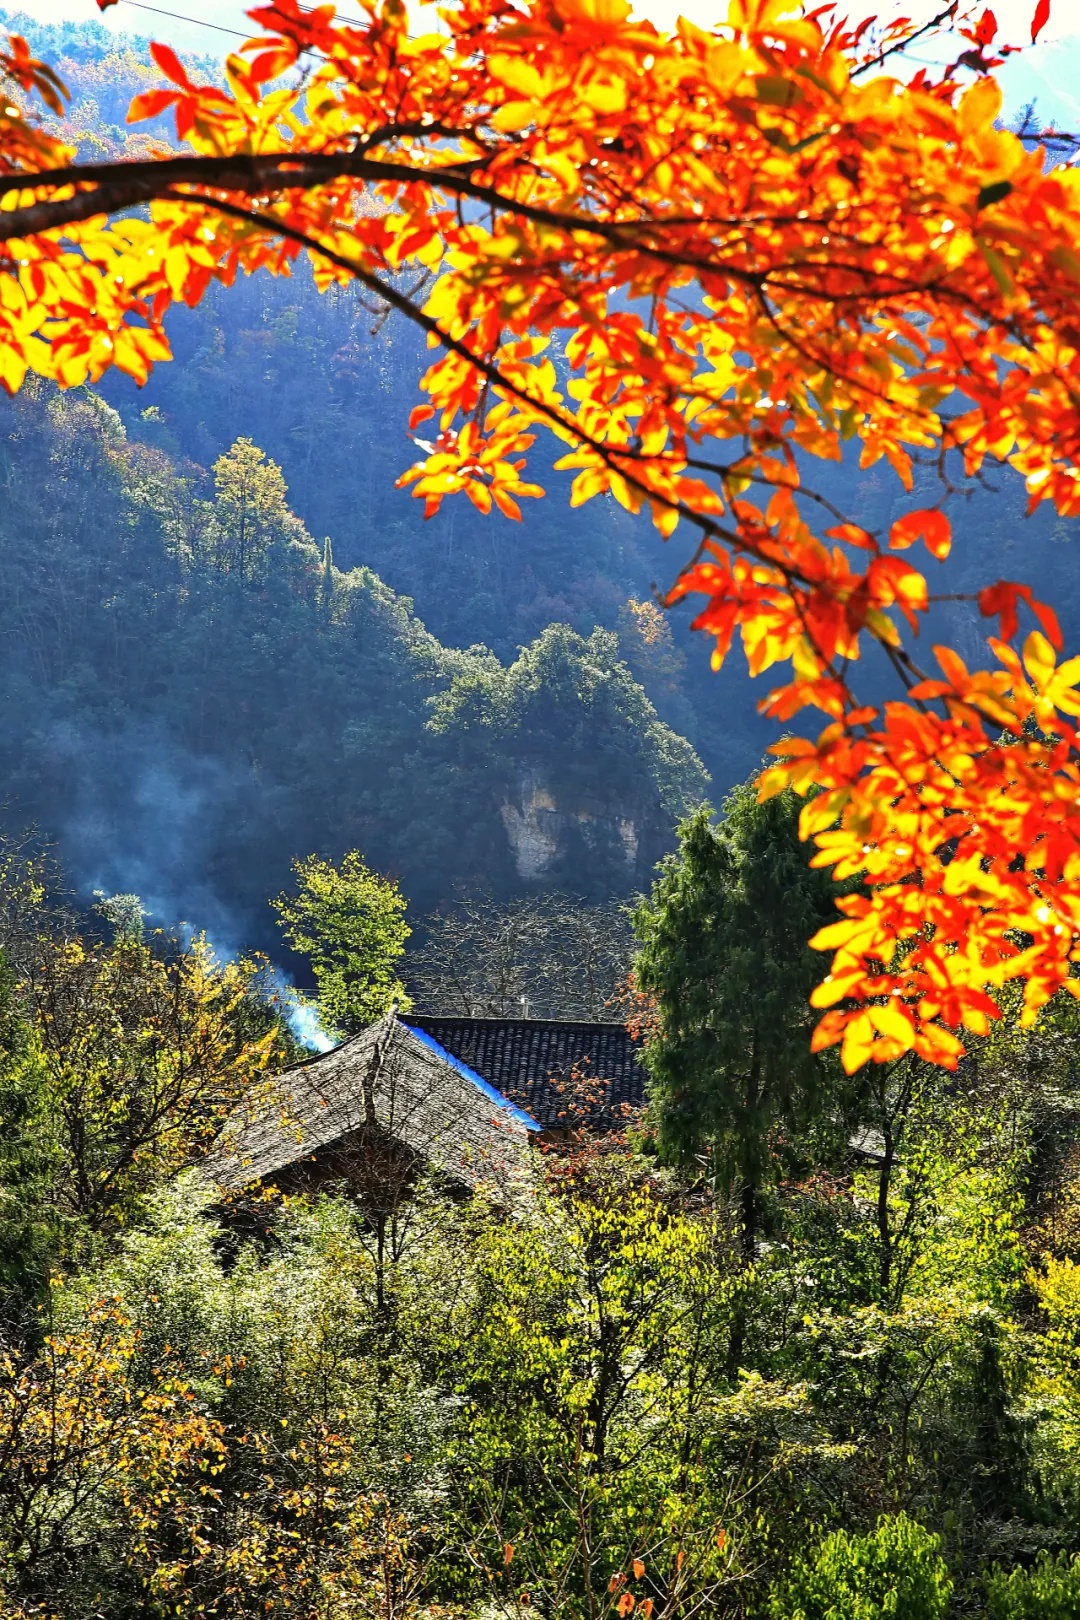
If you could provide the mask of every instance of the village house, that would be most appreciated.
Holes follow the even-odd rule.
[[[432,1017],[392,1013],[335,1048],[291,1069],[276,1079],[273,1098],[231,1122],[206,1168],[224,1189],[271,1183],[284,1191],[312,1190],[330,1182],[353,1184],[369,1204],[391,1208],[423,1168],[434,1172],[452,1192],[464,1194],[481,1189],[504,1201],[527,1175],[537,1144],[567,1137],[572,1131],[610,1132],[644,1104],[645,1076],[634,1041],[622,1025],[518,1018]]]

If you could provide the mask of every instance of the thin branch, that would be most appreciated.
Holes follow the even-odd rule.
[[[958,0],[950,0],[950,3],[917,29],[888,46],[884,46],[875,56],[869,58],[853,69],[850,76],[856,78],[881,65],[892,56],[903,53],[920,38],[938,29],[942,24],[955,18],[958,7]]]

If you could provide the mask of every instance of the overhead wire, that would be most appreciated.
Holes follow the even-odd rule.
[[[159,7],[147,4],[144,0],[120,0],[121,3],[139,10],[229,35],[235,38],[245,39],[251,36],[234,29],[199,18],[184,15]],[[354,27],[367,27],[369,23],[338,13],[334,20]],[[302,11],[312,8],[300,7]]]
[[[144,0],[123,0],[123,3],[135,9],[208,29],[234,37],[243,39],[249,37],[236,30],[198,18],[186,16],[144,3]]]

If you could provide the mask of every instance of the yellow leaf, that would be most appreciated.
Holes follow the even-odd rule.
[[[624,79],[611,75],[598,75],[593,76],[583,87],[582,94],[584,102],[602,115],[614,114],[624,111],[627,105],[628,97],[627,87]]]
[[[1039,631],[1031,631],[1025,641],[1023,648],[1023,660],[1028,673],[1037,686],[1044,687],[1053,674],[1055,666],[1055,657],[1053,648],[1047,638]]]
[[[877,1031],[900,1044],[906,1052],[914,1043],[915,1031],[913,1022],[895,1001],[890,1001],[882,1005],[873,1005],[868,1010],[870,1018]]]
[[[841,1049],[841,1062],[846,1073],[852,1074],[870,1059],[874,1040],[873,1025],[868,1012],[860,1013],[846,1026]]]
[[[551,149],[545,146],[542,153],[537,152],[537,162],[556,180],[561,184],[568,196],[576,196],[580,188],[580,179],[577,168],[570,158],[560,151]]]
[[[550,78],[543,75],[525,57],[495,51],[486,61],[492,77],[519,93],[523,97],[535,102],[542,99],[550,85]]]
[[[519,100],[504,104],[490,118],[491,127],[502,133],[513,133],[521,130],[536,121],[537,108],[533,102]]]
[[[809,943],[815,950],[834,950],[845,947],[850,948],[857,938],[865,934],[868,938],[872,935],[874,927],[873,921],[863,918],[847,918],[825,926],[814,934]]]
[[[654,526],[665,539],[669,538],[679,524],[679,514],[675,508],[656,501],[650,501],[650,509]]]
[[[963,96],[958,109],[958,122],[961,132],[966,136],[971,137],[991,128],[1000,113],[1002,102],[1002,91],[996,80],[989,75],[977,80]]]

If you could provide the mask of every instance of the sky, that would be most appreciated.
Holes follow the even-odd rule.
[[[6,9],[25,11],[39,21],[100,19],[110,30],[162,39],[176,47],[215,55],[235,47],[229,31],[246,38],[250,30],[244,15],[244,4],[233,0],[156,0],[119,0],[102,17],[94,0],[5,0]],[[1009,61],[1001,72],[1008,115],[1034,99],[1041,122],[1072,130],[1080,128],[1080,0],[1051,0],[1051,17],[1037,45]],[[726,5],[725,0],[636,0],[635,9],[662,27],[671,27],[679,13],[706,27]],[[1035,0],[990,0],[999,25],[999,39],[1019,44],[1028,39]],[[916,17],[933,9],[933,0],[878,0],[878,16],[901,13]],[[859,16],[874,0],[850,0],[851,15]],[[349,14],[348,0],[337,0],[342,15]],[[183,13],[183,21],[159,12]]]

